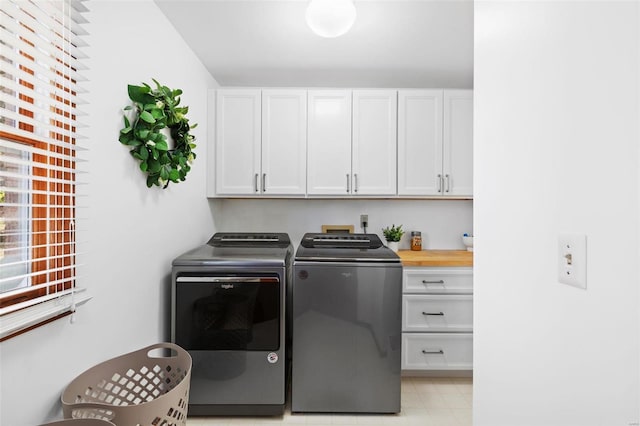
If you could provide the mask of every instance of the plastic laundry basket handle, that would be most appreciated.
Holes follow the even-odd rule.
[[[184,370],[190,370],[192,366],[192,359],[190,354],[185,349],[178,345],[173,343],[165,342],[161,342],[146,347],[136,352],[140,354],[140,355],[144,354],[147,359],[152,361],[155,360],[166,359],[164,360],[173,359],[179,362],[184,362],[187,366]],[[172,350],[176,355],[165,357],[154,357],[149,355],[151,351],[155,350],[158,349],[165,349]]]
[[[107,403],[93,402],[83,402],[76,404],[70,404],[71,412],[76,411],[81,411],[95,409],[99,410],[103,410],[109,412],[110,414],[103,413],[99,414],[106,419],[105,420],[112,422],[116,419],[117,414],[114,409],[113,405]]]
[[[150,345],[135,352],[140,353],[144,353],[148,359],[166,358],[180,358],[187,353],[183,348],[175,344],[167,342],[162,342],[156,344]],[[155,349],[168,349],[173,350],[176,354],[176,356],[160,357],[153,357],[148,354]]]

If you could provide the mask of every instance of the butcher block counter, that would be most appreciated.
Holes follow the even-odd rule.
[[[428,267],[469,267],[473,266],[473,252],[462,250],[423,250],[419,251],[405,250],[399,250],[398,254],[401,259],[403,266]]]

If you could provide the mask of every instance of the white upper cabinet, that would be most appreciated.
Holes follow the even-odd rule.
[[[217,90],[210,98],[210,105],[215,105],[215,141],[215,148],[209,149],[208,196],[221,197],[448,197],[473,197],[473,92],[469,90],[429,89],[336,89],[236,88]]]
[[[444,90],[444,134],[443,171],[445,178],[445,195],[462,196],[472,196],[473,192],[473,92],[469,90]]]
[[[218,90],[216,100],[216,130],[215,181],[216,195],[242,195],[255,194],[259,192],[259,179],[261,155],[261,91],[252,89]]]
[[[398,195],[423,196],[472,196],[473,155],[472,122],[472,90],[400,90],[398,96]]]
[[[262,193],[268,195],[304,195],[306,191],[306,162],[307,102],[305,90],[262,90],[262,172],[260,185]]]
[[[397,92],[393,90],[314,90],[308,92],[308,170],[307,193],[313,195],[362,196],[396,194],[396,142]]]
[[[393,90],[353,90],[353,97],[352,177],[352,195],[396,195],[396,157],[397,91]]]
[[[352,95],[351,90],[309,90],[308,95],[308,149],[307,162],[308,166],[307,193],[313,195],[349,195],[351,191],[351,127]]]
[[[217,91],[216,110],[216,130],[215,181],[216,195],[244,196],[279,195],[304,195],[306,190],[306,90],[275,89],[271,90],[237,89],[222,89]]]
[[[443,131],[442,112],[443,90],[399,90],[398,98],[398,194],[403,195],[441,195],[442,157],[442,139]]]

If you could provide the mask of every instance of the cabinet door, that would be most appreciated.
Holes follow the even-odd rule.
[[[230,89],[228,90],[218,90],[216,105],[216,193],[220,195],[242,195],[255,194],[259,192],[260,154],[261,130],[261,97],[260,90],[246,89]]]
[[[262,193],[269,195],[304,195],[306,190],[306,131],[307,115],[306,90],[262,90],[262,174],[261,179]]]
[[[352,186],[354,195],[396,195],[396,162],[397,92],[393,90],[355,90],[353,94],[353,124],[352,147],[352,171],[353,175]]]
[[[443,125],[442,112],[443,90],[401,90],[398,94],[398,195],[442,195],[442,129]]]
[[[350,195],[351,188],[351,91],[345,90],[316,90],[308,92],[308,166],[307,193],[313,195]]]
[[[443,150],[443,171],[445,178],[444,195],[467,196],[473,196],[473,94],[471,90],[444,90],[444,127]]]

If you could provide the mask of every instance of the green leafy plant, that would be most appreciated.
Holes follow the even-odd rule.
[[[384,237],[385,237],[386,241],[391,242],[399,242],[404,234],[406,232],[402,230],[402,224],[396,227],[394,223],[391,227],[387,227],[382,229]]]
[[[156,186],[167,187],[170,182],[178,183],[185,180],[196,154],[193,150],[196,146],[194,142],[196,138],[188,132],[195,128],[196,124],[190,125],[186,117],[188,106],[179,106],[182,89],[173,90],[153,80],[157,87],[153,90],[150,85],[142,82],[142,86],[128,85],[128,94],[133,104],[125,107],[125,111],[134,110],[134,116],[131,121],[125,113],[124,120],[124,127],[120,132],[119,141],[123,144],[131,147],[130,154],[140,161],[140,170],[147,175],[146,182],[147,187]],[[174,144],[173,148],[170,147],[167,137],[162,131],[167,127]]]

